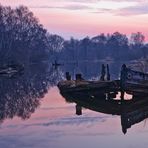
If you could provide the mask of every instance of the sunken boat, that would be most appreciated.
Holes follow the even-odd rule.
[[[66,80],[60,81],[57,86],[58,86],[58,87],[61,92],[89,92],[87,91],[91,92],[96,90],[101,93],[101,92],[104,93],[109,91],[111,92],[115,92],[119,91],[119,89],[120,81],[118,80],[110,80],[109,68],[107,64],[107,74],[105,71],[105,67],[106,66],[102,65],[102,69],[100,79],[98,80],[92,81],[94,80],[85,80],[82,76],[81,74],[76,74],[76,78],[75,80],[71,80],[71,76],[68,71],[67,73],[66,71]],[[106,80],[105,78],[106,75]]]
[[[66,75],[67,80],[58,82],[58,87],[60,91],[60,94],[64,97],[67,102],[72,103],[76,103],[76,114],[81,116],[82,112],[82,108],[86,108],[97,112],[114,115],[118,115],[121,117],[121,121],[122,131],[124,134],[126,133],[128,128],[129,128],[133,125],[142,121],[147,118],[148,118],[148,100],[147,96],[148,92],[148,74],[137,71],[135,71],[131,69],[126,67],[126,65],[123,65],[121,70],[120,79],[121,80],[109,80],[111,79],[104,80],[104,72],[103,70],[101,76],[100,80],[96,81],[88,81],[83,79],[80,73],[76,75],[76,80],[71,80],[71,76],[67,72]],[[129,94],[132,94],[132,98],[128,100],[124,100],[124,94],[125,92]],[[120,99],[116,99],[117,97],[118,92],[122,92],[121,93]]]
[[[97,90],[99,92],[103,92],[101,93],[108,92],[115,92],[120,91],[124,93],[125,92],[129,94],[131,94],[135,96],[139,96],[143,95],[144,96],[148,94],[148,74],[139,71],[135,71],[129,68],[127,68],[125,64],[123,64],[121,69],[120,78],[119,80],[110,80],[110,77],[109,70],[107,70],[107,78],[106,80],[104,79],[105,75],[104,67],[101,73],[100,80],[92,81],[85,80],[83,79],[81,74],[76,74],[76,80],[71,80],[71,77],[69,73],[67,71],[66,75],[66,79],[68,80],[60,81],[58,84],[58,88],[61,90],[59,91],[68,92],[77,92],[77,91],[81,92],[81,91],[85,92],[89,91],[89,92]]]

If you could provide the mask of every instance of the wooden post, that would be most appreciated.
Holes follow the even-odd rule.
[[[127,77],[127,68],[125,64],[123,64],[121,70],[120,80],[120,84],[121,90],[124,90]]]
[[[66,80],[71,80],[71,75],[68,73],[70,72],[66,72]]]
[[[121,92],[121,97],[120,95],[122,101],[123,99],[124,101],[124,95],[125,93],[122,89]]]
[[[106,73],[104,64],[102,64],[101,75],[100,80],[103,81],[105,80],[105,75]]]
[[[127,72],[127,68],[125,64],[123,64],[121,70],[120,82],[121,96],[121,100],[124,100],[125,86],[126,88],[125,84],[126,86]]]
[[[80,74],[76,74],[76,80],[83,80],[82,75]]]
[[[109,82],[110,78],[110,74],[109,69],[109,65],[107,63],[107,79]]]

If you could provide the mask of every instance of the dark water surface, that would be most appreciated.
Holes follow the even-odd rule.
[[[85,79],[99,79],[101,63],[86,63],[64,64],[64,66],[58,67],[54,67],[49,63],[45,63],[43,64],[36,64],[26,67],[23,75],[10,78],[6,77],[0,77],[0,147],[3,148],[71,148],[83,148],[81,147],[90,148],[108,148],[106,147],[115,148],[147,148],[148,144],[148,127],[146,119],[139,123],[132,126],[125,135],[122,132],[120,116],[105,114],[89,110],[90,109],[83,109],[83,113],[80,117],[75,114],[75,103],[67,103],[63,97],[60,94],[56,84],[65,77],[65,72],[68,71],[72,74],[72,78],[77,73],[82,73]],[[118,78],[119,76],[120,67],[122,63],[112,63],[110,66],[111,75],[112,79]]]

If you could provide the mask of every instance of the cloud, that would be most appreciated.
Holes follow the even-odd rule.
[[[114,0],[116,1],[108,1],[104,0],[106,1],[100,0],[101,1],[97,0],[98,1],[94,0],[90,1],[91,0],[86,0],[84,4],[84,1],[82,0],[72,1],[74,0],[69,1],[63,0],[63,2],[61,1],[58,2],[60,3],[51,3],[51,4],[50,6],[47,2],[47,5],[35,5],[37,6],[30,5],[30,8],[37,8],[44,9],[42,8],[49,9],[58,9],[73,10],[71,11],[76,10],[84,10],[90,12],[100,13],[111,12],[111,10],[116,10],[129,7],[131,6],[135,6],[137,3],[138,2],[134,2],[120,1],[121,2]]]
[[[56,9],[69,10],[73,11],[80,10],[89,12],[94,13],[107,13],[124,16],[132,15],[136,15],[147,14],[148,12],[148,2],[147,2],[144,0],[133,0],[135,1],[127,0],[49,0],[42,0],[44,1],[39,0],[38,3],[35,3],[35,0],[30,1],[20,0],[21,1],[14,0],[14,2],[11,2],[7,0],[4,1],[0,0],[0,3],[5,4],[11,5],[15,5],[16,6],[20,4],[28,6],[31,8],[38,9]]]
[[[59,6],[28,6],[31,8],[38,8],[36,9],[40,8],[43,9],[41,8],[45,9],[43,8],[48,9],[60,9],[73,10],[84,10],[88,9],[87,10],[92,8],[87,5],[79,4],[67,4],[69,5]]]
[[[115,15],[126,16],[137,15],[141,15],[148,14],[148,2],[146,2],[143,0],[138,0],[133,2],[137,2],[132,4],[131,2],[131,5],[132,6],[126,6],[122,8],[123,7],[114,9],[113,8],[111,9],[112,8],[108,9],[105,8],[101,9],[103,8],[98,8],[97,11],[93,12],[94,13],[109,13]],[[118,0],[113,0],[111,1],[118,2],[125,2],[125,0],[121,0],[117,1]],[[127,1],[128,3],[128,0],[126,0]],[[132,1],[129,1],[130,2]]]
[[[94,3],[99,1],[101,0],[51,0],[53,1],[64,2],[68,2],[81,3]]]
[[[126,16],[135,15],[141,15],[148,14],[148,2],[144,2],[140,4],[135,6],[128,7],[126,8],[120,9],[114,12],[115,14],[120,15]]]
[[[112,9],[100,9],[102,8],[98,9],[97,11],[91,12],[94,13],[112,13]]]

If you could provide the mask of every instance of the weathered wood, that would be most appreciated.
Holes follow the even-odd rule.
[[[134,71],[126,67],[125,63],[122,67],[121,73],[120,80],[109,81],[104,81],[105,71],[105,67],[106,66],[102,65],[102,80],[96,81],[88,81],[83,79],[81,74],[76,74],[76,80],[71,80],[71,77],[69,73],[67,71],[66,76],[67,81],[62,81],[58,83],[58,85],[59,89],[66,92],[70,92],[75,91],[73,92],[80,91],[90,91],[98,90],[98,92],[113,92],[120,91],[121,93],[121,98],[123,101],[124,97],[124,92],[126,92],[130,94],[136,94],[141,93],[148,94],[148,74],[146,74],[136,71]],[[106,79],[110,79],[109,68],[107,65],[108,69],[107,67],[108,78]]]
[[[74,80],[70,80],[72,81],[61,81],[58,83],[58,87],[61,91],[68,92],[84,91],[92,91],[97,90],[98,92],[119,91],[119,82],[118,80],[112,81],[88,81],[84,80],[80,81]]]
[[[85,80],[82,78],[82,74],[76,74],[76,80],[80,80],[78,81]]]
[[[109,65],[107,63],[107,79],[109,82],[110,78],[110,74],[109,69]]]
[[[66,80],[69,80],[67,81],[71,80],[71,76],[68,71],[67,73],[66,71]]]
[[[125,64],[122,67],[121,71],[120,82],[121,90],[132,93],[144,93],[148,94],[148,74],[146,74],[142,72],[132,70],[129,68],[127,68]]]
[[[100,80],[103,81],[105,80],[105,75],[106,73],[105,66],[106,65],[102,64],[101,75]]]

